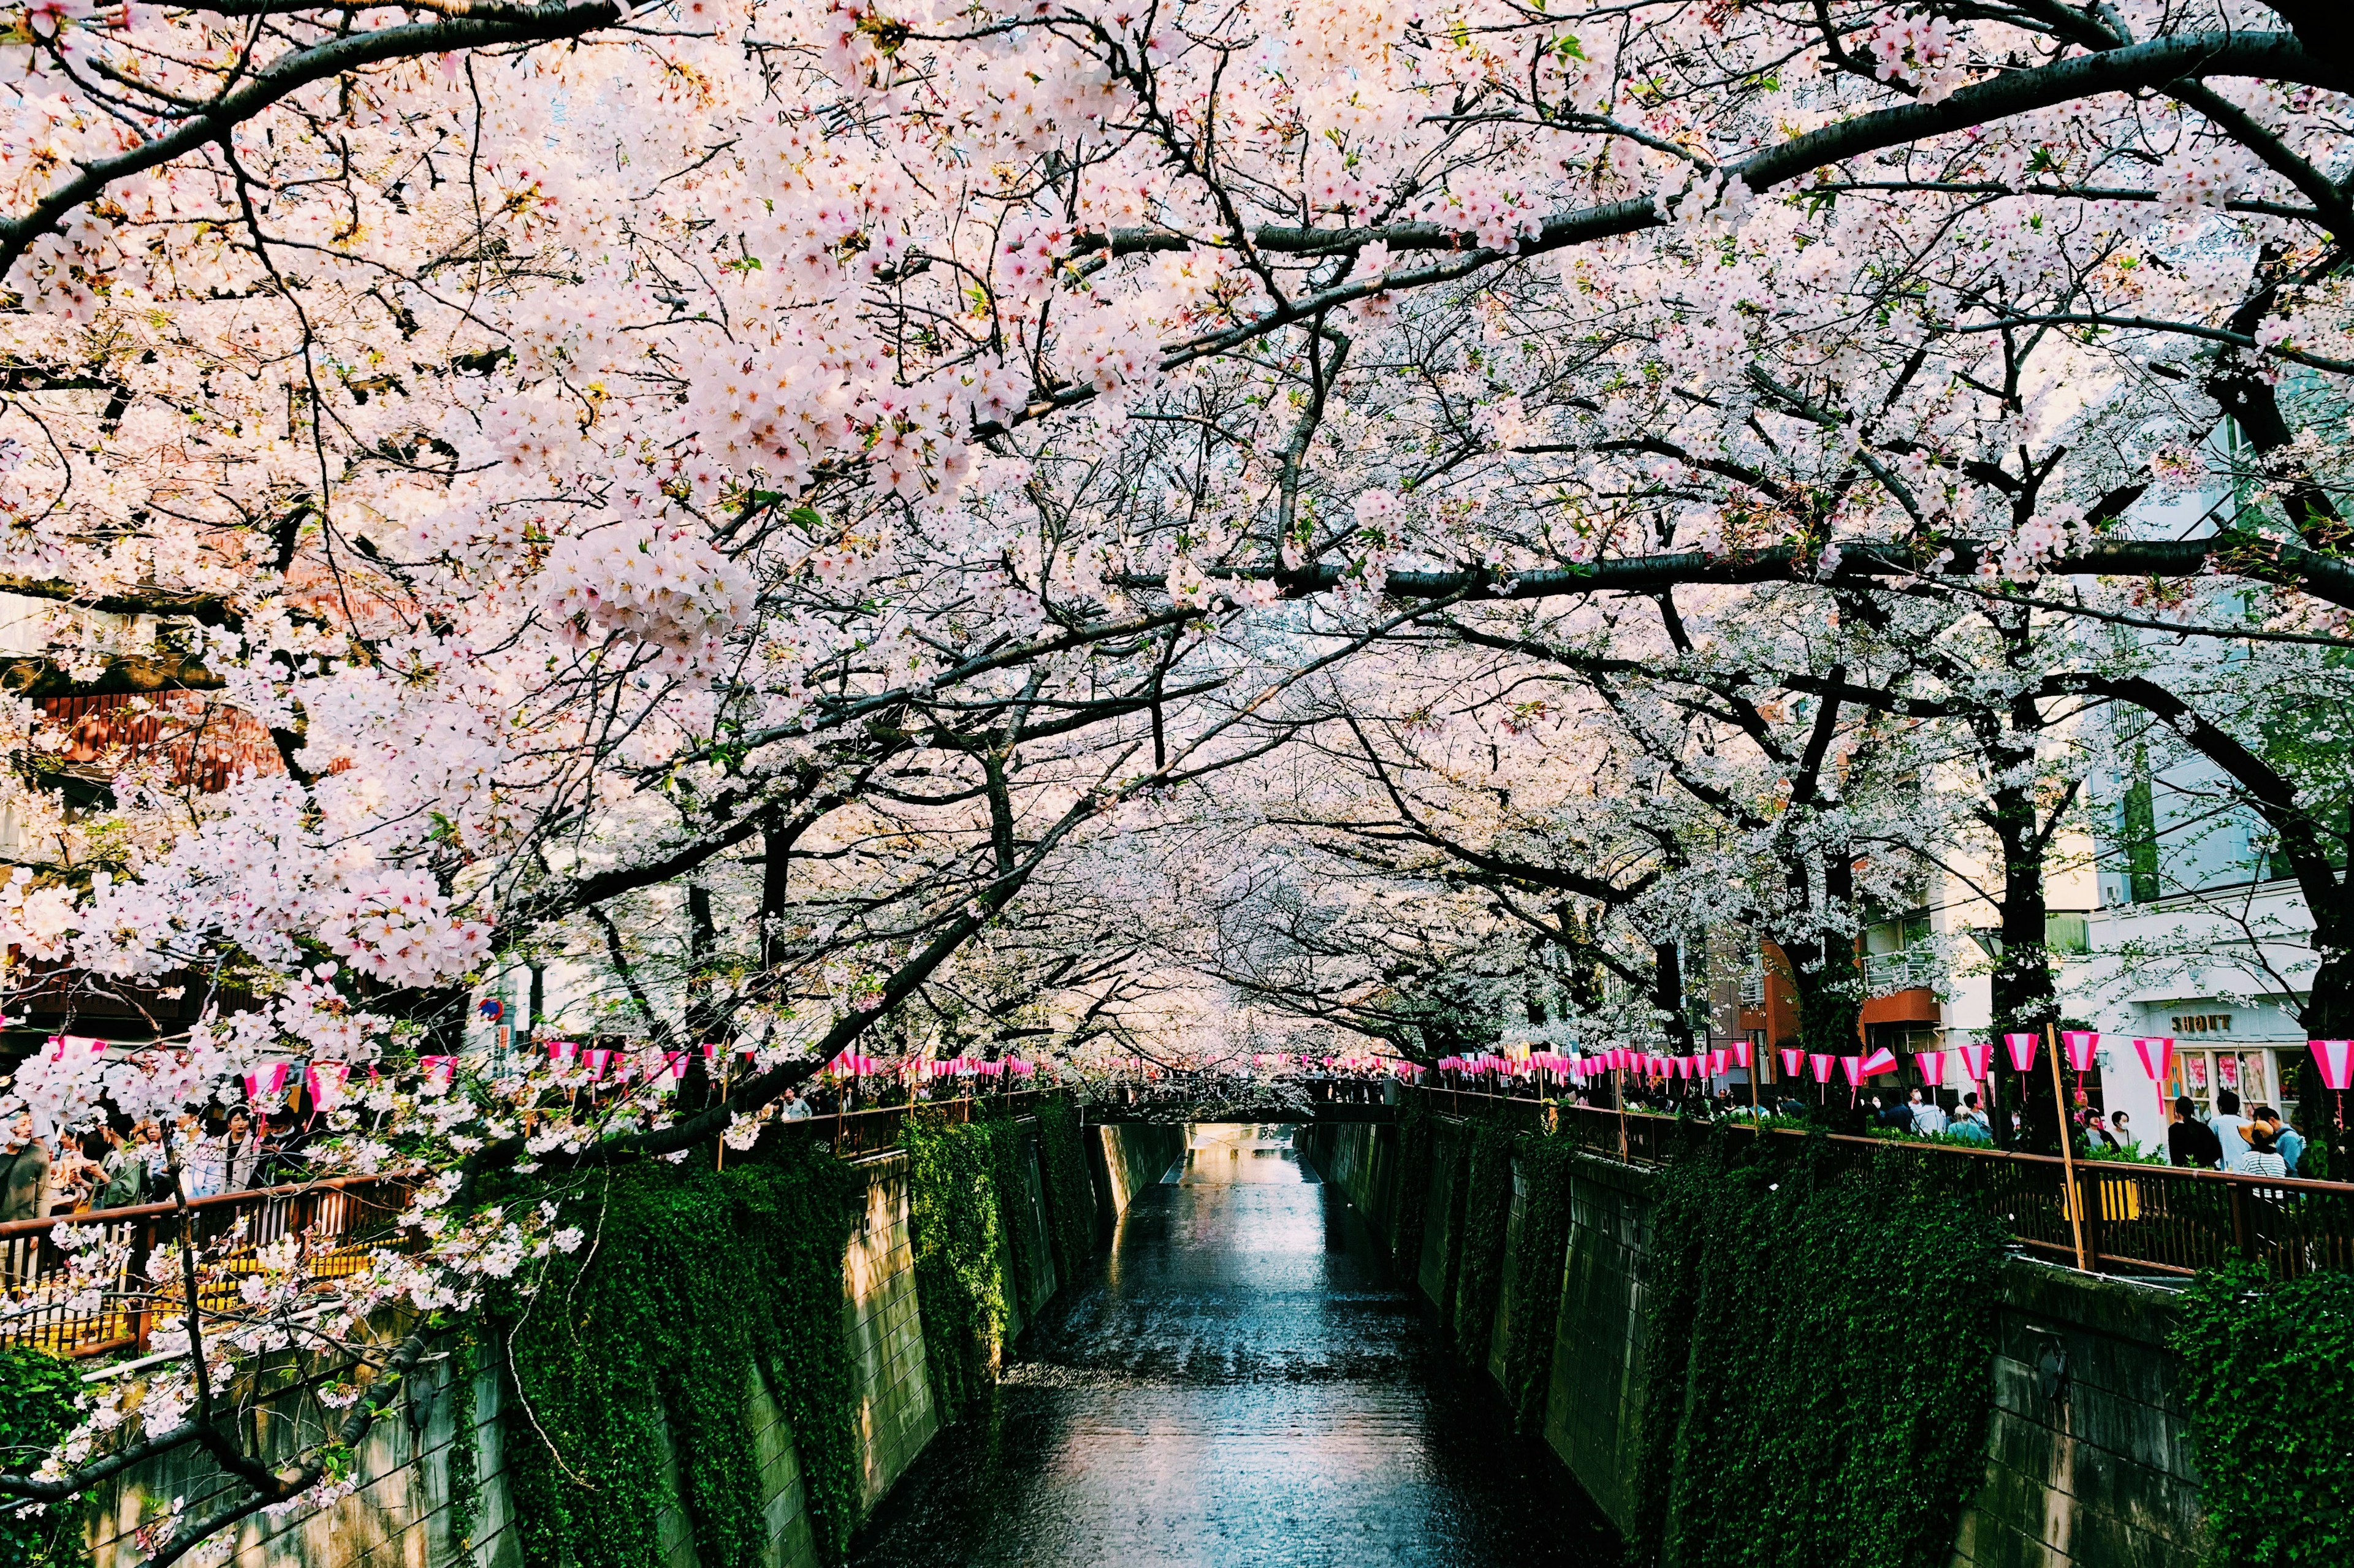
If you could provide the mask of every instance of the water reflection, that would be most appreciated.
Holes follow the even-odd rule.
[[[942,1435],[885,1502],[854,1553],[860,1568],[943,1568],[949,1564],[1102,1565],[1445,1564],[1451,1568],[1616,1563],[1610,1532],[1546,1449],[1511,1436],[1493,1386],[1451,1360],[1379,1258],[1366,1227],[1339,1191],[1322,1185],[1280,1127],[1200,1127],[1176,1181],[1143,1192],[1123,1220],[1099,1286],[1078,1296],[1011,1368],[989,1411]]]

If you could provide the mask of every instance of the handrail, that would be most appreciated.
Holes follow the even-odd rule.
[[[2354,1269],[2354,1183],[2104,1160],[2064,1161],[2057,1156],[1907,1139],[1863,1136],[1774,1125],[1737,1114],[1705,1121],[1650,1112],[1554,1105],[1554,1126],[1601,1159],[1635,1167],[1656,1166],[1720,1126],[1732,1133],[1781,1140],[1819,1139],[1841,1159],[1859,1159],[1868,1150],[1898,1150],[1944,1172],[1955,1193],[2004,1224],[2017,1244],[2053,1260],[2084,1265],[2095,1273],[2184,1277],[2236,1254],[2259,1260],[2278,1278],[2322,1268]],[[1533,1122],[1547,1101],[1471,1090],[1423,1089],[1439,1111],[1488,1111]]]
[[[317,1266],[346,1270],[361,1266],[368,1251],[404,1244],[395,1222],[424,1171],[411,1169],[372,1175],[346,1175],[207,1195],[194,1199],[40,1216],[0,1224],[0,1344],[28,1343],[76,1358],[146,1346],[159,1300],[172,1292],[147,1290],[144,1260],[186,1224],[208,1241],[231,1233],[243,1216],[253,1215],[248,1245],[300,1237]],[[774,1124],[783,1137],[825,1139],[844,1159],[863,1158],[899,1144],[910,1112],[932,1109],[954,1125],[992,1113],[1019,1118],[1032,1111],[1044,1091],[1032,1089],[832,1112]],[[129,1254],[96,1306],[69,1306],[61,1286],[70,1276],[69,1263],[52,1234],[60,1226],[101,1227],[129,1244]],[[379,1192],[398,1201],[371,1202]]]
[[[1723,1126],[1734,1132],[1803,1139],[1819,1136],[1832,1144],[1861,1148],[1896,1148],[1938,1155],[2042,1165],[2062,1170],[2065,1165],[2060,1156],[1900,1137],[1884,1138],[1778,1125],[1737,1113],[1705,1120],[1628,1107],[1627,1117],[1660,1126],[1703,1129]],[[2268,1191],[2284,1190],[2354,1197],[2354,1182],[2281,1176],[2093,1159],[2079,1163],[2094,1175],[2130,1173],[2162,1179],[2203,1180],[2243,1183]],[[1484,1091],[1441,1088],[1418,1092],[1539,1107],[1549,1102],[1532,1096],[1500,1096]],[[1561,1112],[1608,1118],[1613,1128],[1619,1112],[1593,1107],[1560,1106]]]
[[[415,1172],[388,1172],[367,1175],[323,1178],[311,1181],[207,1194],[184,1202],[167,1202],[90,1210],[0,1223],[0,1243],[18,1235],[41,1233],[61,1224],[109,1224],[167,1216],[246,1203],[255,1199],[294,1195],[313,1192],[367,1187],[408,1180]]]
[[[88,1210],[0,1223],[0,1243],[18,1235],[45,1232],[58,1224],[111,1223],[175,1215],[185,1211],[201,1211],[249,1202],[257,1199],[294,1195],[310,1192],[362,1187],[408,1180],[419,1171],[398,1171],[362,1175],[326,1177],[306,1181],[207,1194],[181,1202],[165,1202]],[[869,1107],[856,1111],[825,1113],[776,1125],[788,1134],[819,1125],[835,1126],[866,1118],[903,1118],[911,1107],[906,1105]],[[1043,1091],[1020,1090],[999,1096],[962,1097],[949,1101],[917,1101],[914,1108],[944,1108],[948,1107],[1024,1102]]]

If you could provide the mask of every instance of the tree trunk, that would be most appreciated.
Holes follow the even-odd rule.
[[[2291,1077],[2298,1102],[2296,1123],[2309,1143],[2298,1174],[2343,1181],[2354,1176],[2354,1131],[2340,1118],[2353,1110],[2354,1092],[2328,1090],[2310,1049],[2301,1052]],[[2306,1004],[2298,1012],[2308,1039],[2354,1039],[2354,917],[2344,914],[2328,919],[2317,908],[2313,940],[2320,959]]]
[[[1670,1054],[1691,1054],[1695,1049],[1689,1014],[1684,1005],[1679,944],[1670,941],[1654,944],[1654,977],[1653,1003],[1655,1010],[1663,1015],[1661,1026],[1667,1037]]]
[[[2045,1028],[2058,1023],[2059,1006],[2047,943],[2047,912],[2041,842],[2033,797],[2024,786],[2002,786],[1993,790],[1992,823],[2004,857],[1999,941],[1990,980],[1993,1028],[1997,1035],[2020,1031],[2037,1036],[2039,1052],[2049,1048]],[[2000,1106],[1993,1116],[1998,1142],[2057,1155],[2061,1113],[2051,1094],[2048,1065],[2021,1074],[2010,1072],[2006,1050],[1996,1053],[2004,1078]]]
[[[783,961],[783,918],[786,907],[788,874],[793,836],[788,832],[782,812],[772,810],[764,816],[761,826],[763,847],[763,874],[761,904],[758,918],[761,968],[771,971]]]
[[[716,926],[709,891],[697,884],[688,888],[688,954],[682,1044],[689,1054],[679,1089],[679,1105],[706,1105],[716,1099],[717,1086],[700,1049],[705,1043],[717,1044],[724,1054],[727,1044],[725,1022],[713,1005],[713,991],[708,968],[716,943]]]
[[[1801,1044],[1810,1054],[1853,1054],[1861,1051],[1860,1016],[1863,991],[1862,975],[1852,938],[1829,930],[1820,930],[1803,942],[1784,945],[1798,998]],[[1843,854],[1832,853],[1823,865],[1825,910],[1839,911],[1849,908],[1853,897],[1853,864]]]

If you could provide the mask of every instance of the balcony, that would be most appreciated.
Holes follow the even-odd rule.
[[[1920,946],[1889,953],[1866,955],[1864,960],[1867,996],[1879,997],[1907,990],[1934,989],[1943,978],[1943,966],[1934,949]]]
[[[1934,949],[1923,945],[1888,953],[1866,955],[1863,960],[1866,982],[1866,995],[1859,1017],[1866,1026],[1883,1024],[1930,1024],[1941,1022],[1941,1012],[1935,988],[1943,978],[1943,966]]]

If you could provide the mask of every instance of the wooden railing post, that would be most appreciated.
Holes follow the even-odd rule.
[[[2045,1035],[2054,1094],[2055,1124],[2062,1162],[2064,1189],[2069,1194],[2072,1226],[2078,1270],[2091,1271],[2085,1240],[2084,1191],[2079,1183],[2073,1154],[2070,1107],[2061,1071],[2056,1026],[2047,1022]]]
[[[2080,1266],[2090,1271],[2099,1272],[2101,1256],[2102,1181],[2097,1162],[2089,1161],[2075,1168],[2080,1190],[2079,1206],[2082,1218],[2079,1243],[2085,1261]]]
[[[149,1351],[156,1312],[156,1295],[160,1287],[149,1269],[157,1250],[164,1244],[161,1220],[150,1218],[141,1222],[145,1244],[136,1250],[138,1277],[146,1282],[141,1303],[135,1333],[136,1348],[142,1355]]]

